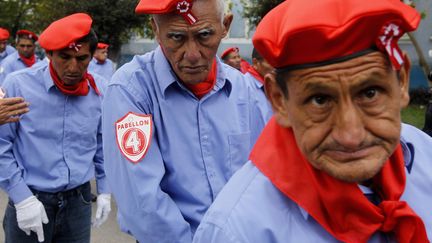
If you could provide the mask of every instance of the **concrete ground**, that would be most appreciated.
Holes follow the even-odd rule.
[[[91,239],[91,243],[134,243],[136,242],[134,238],[120,231],[116,218],[117,208],[113,199],[111,205],[112,209],[109,218],[100,228],[92,228]],[[2,225],[5,208],[7,204],[8,198],[4,191],[0,190],[0,242],[4,242],[4,234]],[[93,207],[92,209],[93,215],[96,211],[96,203],[92,203]],[[94,183],[92,183],[92,188],[95,188]]]

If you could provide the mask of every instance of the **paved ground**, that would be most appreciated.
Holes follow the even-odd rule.
[[[98,229],[92,228],[91,243],[135,243],[136,241],[130,236],[120,231],[116,220],[116,216],[117,210],[115,203],[116,202],[112,202],[112,210],[109,219]],[[2,226],[3,217],[8,198],[6,194],[0,189],[0,242],[4,242],[4,234]],[[96,210],[96,203],[93,203],[93,214]],[[92,188],[95,188],[93,183]]]

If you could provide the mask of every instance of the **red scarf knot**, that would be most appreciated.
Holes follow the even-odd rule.
[[[93,88],[98,95],[101,95],[95,83],[95,81],[92,75],[86,72],[81,80],[81,81],[76,84],[72,85],[66,85],[58,76],[52,65],[52,61],[49,65],[50,74],[56,86],[62,93],[66,95],[79,96],[85,96],[87,95],[89,91],[88,84]]]
[[[206,79],[206,80],[196,84],[188,84],[184,83],[187,88],[199,99],[200,99],[204,96],[211,91],[216,83],[217,69],[217,64],[216,59],[214,59],[210,70]]]
[[[394,230],[400,218],[406,217],[414,213],[409,207],[408,204],[404,201],[382,201],[378,206],[382,211],[384,217],[384,221],[380,229],[381,231],[386,232],[390,232]]]
[[[36,58],[34,54],[32,55],[30,55],[32,56],[28,58],[20,54],[19,55],[19,56],[22,61],[27,67],[31,67],[36,62]]]

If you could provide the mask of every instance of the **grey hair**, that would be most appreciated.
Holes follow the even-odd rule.
[[[225,13],[226,6],[225,0],[215,0],[217,5],[216,8],[217,12],[220,17],[221,22],[222,26],[223,24]],[[158,20],[159,22],[158,14],[151,14],[152,18],[155,20],[156,26],[157,28],[158,26]],[[210,1],[208,0],[194,0],[195,2],[200,1]]]

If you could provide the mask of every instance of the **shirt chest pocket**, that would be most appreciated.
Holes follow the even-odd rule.
[[[231,173],[233,173],[243,166],[248,159],[248,158],[250,151],[251,146],[250,143],[250,137],[251,135],[249,131],[245,133],[233,134],[228,136],[230,162],[230,164]]]
[[[99,121],[99,119],[95,118],[83,118],[80,124],[79,134],[77,134],[77,135],[80,145],[88,149],[92,149],[97,146],[97,136]]]

